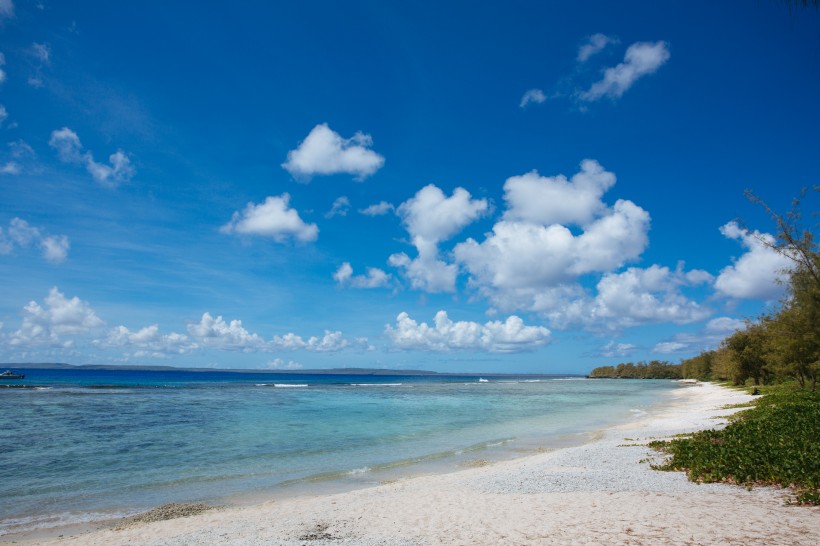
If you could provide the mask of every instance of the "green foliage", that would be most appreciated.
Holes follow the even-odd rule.
[[[605,366],[594,368],[588,377],[597,378],[649,379],[679,379],[683,377],[681,373],[681,366],[672,364],[668,362],[653,360],[648,363],[644,362],[632,363],[621,363],[616,366]]]
[[[708,430],[695,433],[690,437],[649,443],[651,447],[670,453],[671,457],[667,463],[654,467],[661,470],[685,470],[692,481],[730,483],[748,485],[776,485],[795,488],[796,502],[815,504],[820,500],[820,399],[820,393],[784,387],[765,389],[770,393],[760,399],[754,408],[743,412],[723,430]]]
[[[681,370],[683,378],[690,379],[696,379],[702,381],[708,381],[712,379],[715,356],[715,351],[704,352],[697,356],[681,362]]]

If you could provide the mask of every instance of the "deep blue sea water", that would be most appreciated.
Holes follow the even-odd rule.
[[[169,502],[228,503],[274,495],[315,483],[329,487],[340,484],[367,485],[392,476],[453,469],[471,460],[503,458],[582,440],[582,435],[611,424],[628,420],[662,400],[677,385],[670,381],[590,380],[574,377],[414,376],[277,374],[220,372],[103,370],[28,370],[23,381],[4,381],[31,388],[0,388],[0,534],[38,527],[132,513]]]

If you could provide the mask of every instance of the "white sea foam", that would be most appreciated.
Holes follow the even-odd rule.
[[[351,385],[353,386],[362,387],[371,387],[388,386],[390,387],[401,386],[404,384],[400,383],[355,383]]]
[[[364,474],[371,471],[370,467],[365,466],[360,468],[354,469],[346,473],[349,475],[357,475]]]
[[[277,388],[304,388],[310,386],[307,384],[274,384],[273,386]]]

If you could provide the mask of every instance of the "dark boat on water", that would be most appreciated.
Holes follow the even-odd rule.
[[[9,370],[6,371],[1,373],[0,374],[0,379],[24,379],[25,375],[21,374],[17,374]]]

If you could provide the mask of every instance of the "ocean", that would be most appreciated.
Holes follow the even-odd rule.
[[[57,369],[28,369],[24,380],[4,381],[27,388],[0,388],[0,534],[124,516],[170,502],[205,502],[213,504],[241,504],[282,495],[364,486],[418,473],[439,472],[582,442],[597,429],[641,416],[678,385],[671,381],[621,380],[590,380],[575,376],[379,375]]]

